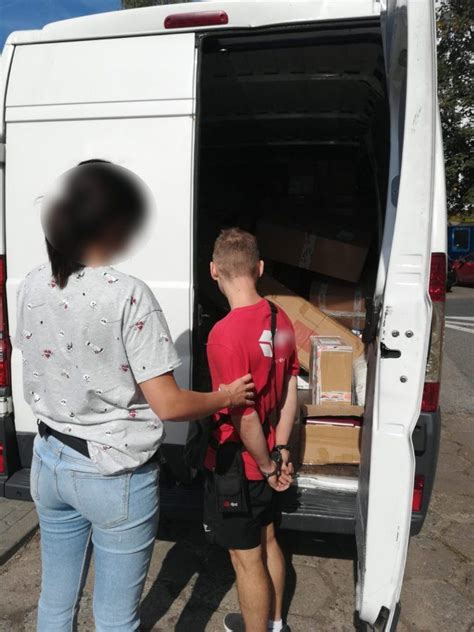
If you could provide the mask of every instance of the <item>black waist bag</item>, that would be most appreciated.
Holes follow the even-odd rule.
[[[204,470],[204,463],[208,448],[214,423],[210,416],[202,420],[189,423],[187,437],[183,457],[185,465],[190,468],[200,470]]]
[[[246,513],[249,507],[248,490],[248,482],[245,475],[240,443],[234,442],[227,442],[218,446],[216,453],[216,466],[214,472],[214,479],[217,507],[217,511],[221,513]]]

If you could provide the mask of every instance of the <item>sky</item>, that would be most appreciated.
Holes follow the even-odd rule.
[[[8,35],[13,31],[40,28],[50,22],[90,14],[116,10],[120,8],[121,4],[120,0],[0,0],[0,53]]]

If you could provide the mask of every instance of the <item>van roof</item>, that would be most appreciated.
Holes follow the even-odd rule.
[[[256,27],[274,24],[283,24],[324,20],[345,19],[379,16],[380,10],[380,0],[338,0],[338,2],[326,2],[322,0],[297,0],[290,2],[286,0],[226,0],[222,1],[210,0],[206,2],[166,5],[103,13],[50,23],[39,30],[18,31],[10,34],[6,43],[15,45],[57,41],[65,41],[151,34],[165,31],[164,24],[165,17],[171,14],[221,10],[226,11],[229,17],[229,22],[226,28],[237,28]],[[224,28],[207,26],[198,28],[178,29],[179,31]]]

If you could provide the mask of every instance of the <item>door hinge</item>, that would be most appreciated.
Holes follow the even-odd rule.
[[[372,343],[376,336],[378,325],[381,308],[381,304],[379,303],[376,304],[373,298],[366,298],[365,304],[366,310],[366,316],[365,325],[362,336],[362,339],[365,344]]]
[[[5,162],[6,150],[6,146],[4,143],[0,143],[0,164],[4,164]]]

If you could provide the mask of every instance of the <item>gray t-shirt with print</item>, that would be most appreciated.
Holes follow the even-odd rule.
[[[150,288],[142,281],[109,267],[87,267],[72,275],[64,289],[59,288],[52,277],[50,264],[45,264],[31,271],[19,287],[17,303],[17,330],[14,344],[22,350],[24,395],[36,417],[58,431],[87,440],[91,458],[102,474],[113,474],[135,468],[149,460],[156,451],[163,437],[163,424],[146,402],[138,384],[152,378],[174,370],[180,363],[162,310]]]

